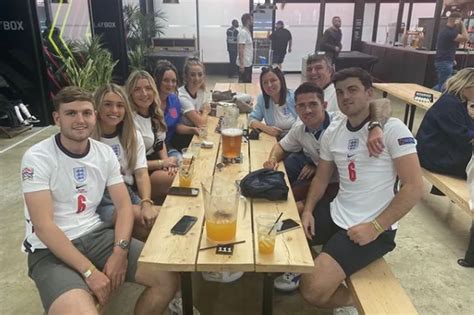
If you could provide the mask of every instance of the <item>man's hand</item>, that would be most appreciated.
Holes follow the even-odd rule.
[[[155,221],[158,214],[158,213],[155,209],[150,203],[146,202],[143,202],[141,208],[141,222],[143,226],[149,229],[152,227]]]
[[[282,129],[281,129],[277,127],[271,126],[266,126],[265,130],[264,131],[271,136],[276,137],[277,137],[282,133]]]
[[[290,46],[288,49],[288,53],[291,53],[292,52],[292,48]]]
[[[119,287],[125,280],[128,262],[127,257],[128,251],[122,249],[118,249],[114,248],[114,252],[112,254],[108,259],[104,267],[104,272],[110,280],[111,289],[112,291]]]
[[[275,170],[279,169],[278,168],[279,163],[274,159],[272,158],[264,162],[263,167],[267,169]]]
[[[242,65],[240,66],[239,67],[239,71],[242,75],[244,73],[245,69],[243,65]]]
[[[89,288],[92,292],[97,298],[101,306],[105,305],[110,296],[111,290],[111,283],[109,278],[105,274],[98,270],[94,270],[92,273],[85,281]]]
[[[335,46],[335,50],[334,48],[335,52],[339,52],[340,50],[339,46]]]
[[[312,240],[315,234],[315,223],[314,218],[312,213],[307,211],[304,211],[301,216],[303,227],[305,234],[308,239]]]
[[[370,243],[376,239],[379,235],[379,234],[375,229],[372,223],[368,222],[370,223],[364,223],[356,225],[348,229],[347,235],[353,242],[361,246],[363,246]]]
[[[385,147],[384,143],[383,132],[381,128],[380,127],[376,127],[369,131],[369,133],[367,141],[367,147],[369,152],[369,156],[371,156],[378,157],[383,151]]]
[[[316,172],[316,166],[308,164],[306,164],[301,171],[297,179],[299,180],[303,180],[312,178]]]

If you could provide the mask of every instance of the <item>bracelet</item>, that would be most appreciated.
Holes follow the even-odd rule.
[[[152,207],[154,204],[153,200],[152,200],[148,198],[144,199],[143,198],[140,202],[140,206],[144,205],[142,204],[145,203],[149,203]]]
[[[371,222],[377,232],[382,233],[385,231],[384,229],[376,219],[375,219]]]
[[[93,264],[83,273],[82,274],[82,275],[84,279],[88,279],[96,269],[96,268]]]
[[[163,169],[164,164],[163,160],[157,160],[157,163],[158,169]]]

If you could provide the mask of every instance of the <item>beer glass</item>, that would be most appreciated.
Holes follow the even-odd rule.
[[[243,131],[239,128],[227,128],[222,130],[221,129],[222,143],[222,154],[224,158],[231,159],[238,158],[241,153],[241,147]]]

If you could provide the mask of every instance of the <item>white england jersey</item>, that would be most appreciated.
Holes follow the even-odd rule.
[[[120,166],[118,160],[110,147],[93,139],[89,139],[89,151],[83,155],[76,155],[66,150],[59,141],[59,133],[33,146],[24,154],[21,165],[21,172],[23,193],[42,191],[50,191],[53,202],[53,219],[56,224],[65,234],[68,239],[73,240],[95,229],[102,222],[96,212],[96,208],[100,202],[106,187],[123,182],[120,172]],[[26,205],[24,209],[26,221],[26,237],[23,243],[22,250],[32,252],[36,249],[47,248],[36,235]]]
[[[187,126],[194,126],[193,122],[186,117],[185,114],[193,110],[200,111],[203,105],[210,102],[209,95],[205,90],[201,89],[198,90],[195,98],[190,95],[185,86],[183,86],[178,89],[178,94],[179,100],[181,104],[181,113],[184,115],[181,115],[181,123]]]
[[[349,130],[347,123],[347,118],[333,122],[322,136],[320,157],[324,160],[332,161],[336,164],[339,175],[340,183],[339,191],[331,206],[331,216],[334,222],[340,227],[346,229],[358,224],[372,221],[387,207],[394,197],[395,192],[396,170],[393,160],[409,154],[416,153],[416,142],[413,136],[406,126],[399,119],[390,118],[384,127],[384,137],[385,149],[379,157],[369,157],[367,146],[368,132],[367,123],[357,130]],[[398,226],[398,222],[391,226],[395,230]]]
[[[166,132],[161,131],[157,131],[154,135],[151,119],[151,117],[146,118],[134,112],[134,121],[136,129],[140,132],[145,146],[146,151],[146,155],[149,155],[155,152],[155,149],[158,149],[159,152],[163,146],[164,141],[166,137]]]
[[[100,141],[110,146],[114,152],[117,157],[120,164],[121,173],[123,177],[125,183],[131,186],[134,184],[134,180],[133,173],[137,170],[143,168],[147,168],[147,162],[146,157],[145,146],[140,132],[136,131],[137,147],[137,156],[136,163],[135,167],[129,167],[128,162],[128,156],[121,143],[118,135],[111,138],[103,137],[100,138]]]

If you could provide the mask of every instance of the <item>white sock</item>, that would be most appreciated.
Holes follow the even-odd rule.
[[[18,106],[14,106],[14,109],[18,119],[21,122],[19,123],[23,123],[24,121],[24,120],[21,114]]]
[[[26,106],[22,103],[20,103],[19,106],[23,114],[25,114],[26,117],[29,118],[31,117],[31,115]]]

